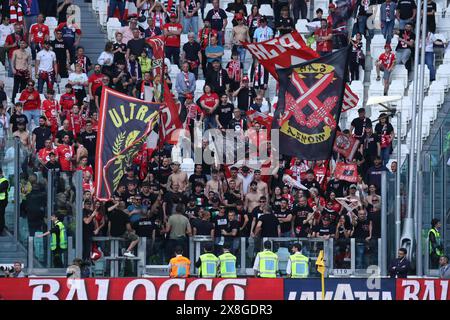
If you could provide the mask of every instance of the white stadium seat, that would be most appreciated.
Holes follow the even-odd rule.
[[[274,15],[274,14],[273,10],[271,6],[267,4],[263,4],[260,6],[259,13],[262,15],[268,17],[273,17]]]

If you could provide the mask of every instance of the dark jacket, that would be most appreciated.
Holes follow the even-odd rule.
[[[399,259],[397,258],[392,261],[389,267],[389,273],[391,278],[407,278],[407,275],[410,268],[410,262],[407,258]]]

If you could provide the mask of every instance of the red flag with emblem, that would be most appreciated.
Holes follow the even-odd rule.
[[[336,165],[334,176],[340,180],[347,181],[351,183],[357,183],[358,181],[358,177],[357,164],[347,164],[343,162],[338,162]]]
[[[342,155],[347,159],[351,161],[359,145],[359,140],[349,135],[346,135],[339,131],[336,133],[336,137],[335,142],[333,148],[334,151]]]

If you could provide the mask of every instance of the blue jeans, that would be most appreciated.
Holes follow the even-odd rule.
[[[383,24],[382,29],[382,33],[387,42],[391,43],[390,42],[393,36],[393,32],[395,21],[388,21],[390,22],[383,21],[382,24]]]
[[[193,32],[195,35],[195,39],[197,38],[198,30],[198,16],[194,16],[190,18],[183,17],[183,33],[186,34],[190,32]]]
[[[206,115],[204,119],[204,130],[207,130],[212,128],[216,128],[217,126],[217,124],[215,120],[215,115]]]
[[[365,248],[366,246],[364,242],[356,242],[356,255],[355,257],[356,269],[364,269],[365,261]]]
[[[113,17],[114,15],[115,9],[118,8],[119,10],[120,17],[119,20],[122,20],[124,16],[125,8],[125,1],[121,0],[110,0],[109,3],[109,10],[108,17]]]
[[[392,148],[388,147],[386,148],[381,148],[381,157],[383,165],[386,165],[388,162],[390,158],[390,149]]]
[[[41,46],[40,45],[33,42],[31,42],[30,45],[30,47],[32,55],[32,60],[35,60],[36,58],[36,54],[41,50]]]
[[[38,126],[39,120],[40,115],[41,117],[41,111],[38,109],[34,110],[29,110],[23,111],[23,114],[27,117],[28,121],[27,128],[31,133],[31,127],[32,119],[35,123],[35,126]]]
[[[232,48],[236,50],[239,55],[240,59],[240,62],[244,64],[245,62],[246,54],[246,50],[244,46],[238,45],[236,45]]]
[[[430,72],[430,81],[434,81],[435,80],[436,72],[434,65],[434,52],[425,52],[425,63],[428,67]]]
[[[224,44],[224,32],[222,31],[217,31],[217,35],[218,45],[223,46]]]
[[[291,237],[291,231],[289,231],[281,233],[281,237],[286,237],[287,238]]]

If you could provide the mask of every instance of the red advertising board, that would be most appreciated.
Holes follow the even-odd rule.
[[[396,300],[450,300],[449,287],[449,280],[437,279],[415,279],[409,278],[407,279],[397,279],[396,284]]]
[[[71,280],[63,278],[33,278],[11,279],[0,279],[0,300],[283,300],[284,291],[283,286],[283,279],[256,279],[250,278],[228,279],[201,279],[135,278],[129,278],[75,279]]]

